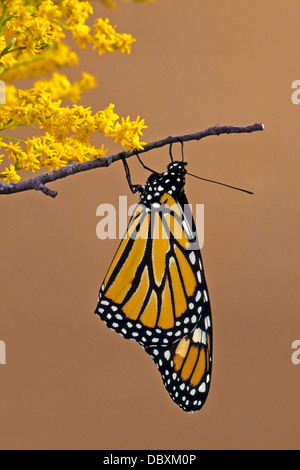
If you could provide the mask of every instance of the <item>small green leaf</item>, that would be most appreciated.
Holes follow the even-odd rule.
[[[13,38],[11,42],[4,48],[0,54],[0,58],[1,58],[8,53],[9,53],[10,49],[14,46],[15,43],[17,38]]]

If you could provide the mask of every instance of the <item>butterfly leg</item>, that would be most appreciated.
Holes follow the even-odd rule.
[[[183,163],[184,161],[184,143],[182,139],[178,137],[177,138],[178,142],[182,143],[181,144],[182,161]],[[174,161],[172,153],[172,147],[173,143],[170,143],[169,152],[170,158],[172,162]]]
[[[146,166],[143,162],[138,154],[139,153],[135,153],[135,154],[137,157],[139,161],[143,167],[145,169],[151,172],[152,173],[156,174],[158,173],[154,170]]]
[[[122,158],[122,160],[124,167],[126,175],[126,178],[128,182],[131,192],[134,194],[139,191],[142,187],[142,185],[134,185],[132,184],[130,172],[129,167],[127,163],[125,158]]]

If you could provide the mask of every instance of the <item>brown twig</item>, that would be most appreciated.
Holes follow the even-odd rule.
[[[0,194],[11,194],[31,190],[41,191],[46,195],[55,198],[58,193],[45,185],[59,179],[65,178],[74,174],[90,170],[101,167],[106,167],[115,162],[124,158],[129,158],[137,153],[133,151],[123,151],[107,157],[102,157],[94,160],[82,163],[71,163],[60,169],[39,175],[31,179],[15,183],[5,184],[7,183],[0,183]],[[139,154],[148,152],[148,151],[178,142],[186,142],[194,140],[200,140],[205,137],[212,136],[218,136],[222,134],[228,134],[251,133],[257,131],[262,131],[264,128],[263,124],[256,124],[244,127],[232,126],[221,126],[217,125],[196,133],[177,136],[170,136],[161,140],[150,143],[144,146],[144,149],[138,151]]]

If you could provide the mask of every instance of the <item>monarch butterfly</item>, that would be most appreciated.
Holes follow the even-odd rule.
[[[210,386],[212,369],[212,324],[210,303],[195,226],[184,190],[186,169],[182,150],[182,161],[171,161],[164,173],[152,172],[144,186],[132,186],[127,162],[123,160],[128,181],[132,192],[139,192],[140,200],[130,220],[125,236],[121,242],[100,289],[98,303],[95,313],[112,329],[126,338],[137,341],[153,359],[161,375],[165,387],[173,401],[186,412],[196,412],[202,408],[207,398]]]

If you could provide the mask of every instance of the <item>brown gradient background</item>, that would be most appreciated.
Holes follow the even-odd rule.
[[[299,296],[299,202],[300,108],[291,103],[291,83],[300,77],[299,1],[253,0],[251,1],[158,0],[148,4],[122,4],[114,13],[93,2],[96,16],[108,16],[121,32],[131,32],[137,39],[130,56],[114,53],[101,57],[91,51],[79,51],[82,63],[68,74],[73,79],[78,79],[82,68],[98,77],[100,87],[85,94],[83,103],[96,111],[113,102],[119,115],[142,116],[149,126],[143,137],[148,142],[174,134],[194,132],[215,124],[248,125],[263,121],[266,130],[260,133],[213,137],[184,145],[190,172],[253,190],[255,195],[251,196],[190,178],[185,187],[191,204],[205,203],[205,241],[203,256],[212,304],[214,327],[214,363],[212,389],[204,409],[194,415],[185,414],[169,399],[153,362],[136,343],[124,340],[105,326],[93,313],[99,288],[119,242],[115,240],[99,241],[96,236],[96,207],[102,203],[118,204],[118,196],[130,194],[121,163],[52,183],[60,193],[54,201],[35,191],[1,198],[1,308],[0,337],[7,345],[7,365],[0,367],[0,446],[4,449],[266,449],[299,448],[300,416],[299,401],[300,367],[291,363],[291,343],[300,337]],[[145,154],[145,163],[163,171],[168,162],[168,148]],[[133,181],[143,183],[148,174],[133,158],[130,162]],[[138,197],[129,195],[129,203],[134,203]],[[118,146],[109,146],[112,153],[119,150]]]

